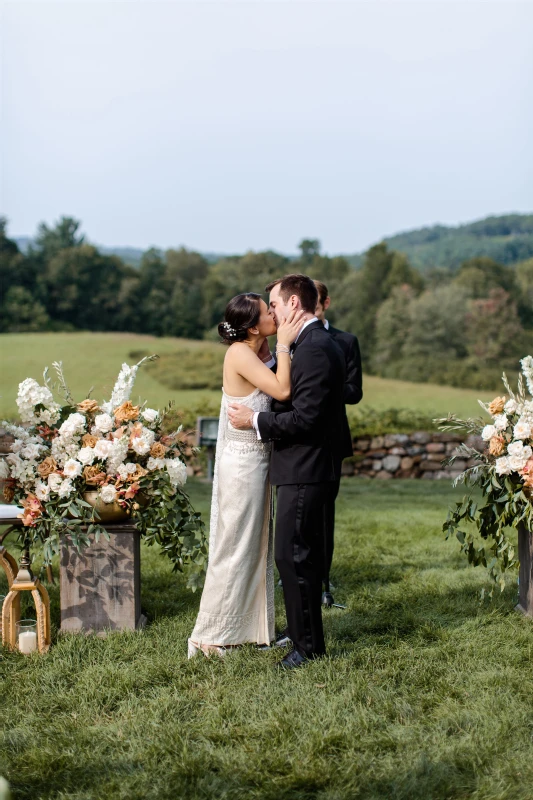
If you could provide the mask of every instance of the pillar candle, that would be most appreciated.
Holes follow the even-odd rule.
[[[32,631],[26,631],[19,634],[18,644],[20,652],[26,654],[32,653],[37,651],[37,636],[36,632]]]

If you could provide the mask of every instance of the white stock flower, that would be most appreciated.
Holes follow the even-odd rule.
[[[62,481],[57,489],[57,494],[61,497],[66,497],[73,492],[75,488],[70,479],[66,477],[66,479]]]
[[[35,494],[38,499],[42,501],[47,501],[50,496],[50,488],[48,484],[38,481],[35,487]]]
[[[139,455],[146,455],[150,450],[151,445],[146,439],[144,435],[143,436],[134,438],[132,442],[132,449]]]
[[[110,503],[114,502],[117,493],[116,488],[112,485],[106,485],[101,488],[100,497],[104,503]]]
[[[187,471],[186,466],[178,457],[173,459],[166,459],[166,463],[165,465],[169,475],[171,484],[175,487],[179,485],[184,485],[187,478]]]
[[[123,363],[116,382],[113,389],[112,395],[109,401],[102,404],[102,409],[107,412],[111,412],[118,407],[124,402],[129,399],[135,380],[139,364],[130,367],[127,363]]]
[[[55,423],[59,417],[60,407],[53,399],[51,391],[46,387],[41,387],[33,378],[28,378],[19,384],[17,403],[21,420],[28,423],[36,423],[42,421],[51,424]],[[34,411],[37,405],[45,406],[39,411]]]
[[[48,485],[53,492],[58,492],[58,490],[61,485],[62,481],[62,477],[56,472],[49,474],[48,479]]]
[[[0,480],[4,480],[10,477],[10,472],[8,464],[6,460],[2,458],[0,458]]]
[[[20,451],[21,455],[28,460],[32,460],[38,458],[41,450],[41,446],[37,445],[38,444],[29,443]]]
[[[125,436],[120,439],[115,439],[111,442],[112,447],[106,461],[107,470],[107,474],[112,475],[116,474],[119,468],[123,463],[127,455],[129,444],[129,440],[127,436]]]
[[[533,357],[529,355],[521,360],[522,371],[527,383],[528,389],[530,394],[533,395]]]
[[[22,439],[17,439],[11,444],[10,449],[12,453],[17,453],[21,452],[24,448],[25,447],[25,443]]]
[[[497,435],[497,431],[494,425],[486,425],[483,429],[481,435],[483,440],[488,441],[492,438]]]
[[[79,450],[77,456],[77,460],[84,466],[91,465],[95,459],[96,456],[93,448],[89,447],[84,447]]]
[[[520,419],[514,427],[513,435],[515,439],[521,440],[528,439],[531,435],[531,425],[524,420]]]
[[[94,448],[94,453],[97,458],[103,460],[107,459],[110,454],[114,444],[110,441],[105,439],[100,439],[96,444]]]
[[[149,423],[155,422],[158,416],[158,411],[151,408],[147,408],[142,411],[141,416]]]
[[[509,424],[509,420],[505,414],[498,414],[494,419],[494,426],[497,431],[502,431],[507,428]]]
[[[72,459],[68,459],[63,468],[63,472],[66,477],[71,478],[75,478],[81,475],[82,469],[82,465],[79,461]]]
[[[504,407],[504,411],[508,414],[512,414],[516,412],[518,408],[518,405],[517,401],[513,399],[509,399],[506,403]]]
[[[113,429],[114,423],[113,418],[107,413],[103,413],[95,417],[94,423],[94,427],[99,431],[103,433],[107,433]]]
[[[498,475],[505,475],[510,474],[512,470],[509,462],[509,458],[504,456],[496,460],[495,467],[496,471]]]

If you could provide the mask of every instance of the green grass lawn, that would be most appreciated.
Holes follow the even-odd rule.
[[[75,398],[83,399],[94,383],[95,389],[93,395],[97,400],[109,399],[114,382],[123,361],[133,363],[146,353],[156,353],[164,357],[177,353],[186,353],[183,368],[188,377],[192,374],[195,353],[199,353],[197,370],[212,369],[210,359],[206,365],[202,360],[202,354],[215,352],[222,359],[224,348],[215,343],[146,336],[124,333],[43,333],[0,334],[0,418],[17,416],[16,397],[18,384],[28,376],[41,381],[44,367],[55,361],[63,361],[66,376]],[[470,416],[479,413],[477,398],[492,399],[477,391],[383,379],[371,376],[364,380],[364,399],[361,406],[375,409],[406,408],[437,416],[453,411],[460,416]],[[162,360],[160,367],[140,368],[132,399],[136,401],[139,396],[147,401],[149,405],[162,408],[170,400],[174,400],[179,408],[197,406],[205,401],[217,405],[220,400],[220,390],[189,390],[170,388],[172,382],[168,367],[175,363],[169,357],[169,365]]]
[[[193,625],[199,600],[154,549],[143,550],[143,605],[150,619],[144,632],[110,635],[106,640],[73,635],[59,638],[45,657],[4,653],[0,665],[0,773],[9,778],[16,798],[78,800],[130,800],[192,798],[284,800],[331,800],[389,798],[396,800],[530,800],[533,795],[533,622],[515,613],[516,591],[510,587],[491,604],[478,604],[485,573],[466,567],[456,543],[444,542],[440,527],[448,505],[458,493],[443,483],[416,481],[375,482],[352,479],[343,481],[338,510],[338,538],[333,573],[337,599],[349,609],[324,611],[328,656],[288,675],[273,669],[280,652],[243,648],[222,659],[186,658],[186,639]],[[210,487],[194,481],[189,487],[195,505],[207,514]],[[58,625],[58,589],[51,587],[53,624]],[[283,625],[282,597],[278,589],[277,624]]]

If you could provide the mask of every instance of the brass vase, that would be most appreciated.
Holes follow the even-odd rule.
[[[87,491],[83,493],[83,499],[93,507],[97,513],[99,518],[98,522],[118,522],[128,520],[130,517],[128,510],[122,508],[118,502],[106,503],[102,501],[98,491]]]

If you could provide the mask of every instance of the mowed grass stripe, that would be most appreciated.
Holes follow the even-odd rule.
[[[66,376],[75,399],[83,399],[94,384],[93,396],[99,400],[108,399],[122,362],[133,363],[146,353],[156,353],[162,356],[185,352],[184,367],[189,385],[194,382],[194,353],[211,352],[223,359],[224,347],[217,343],[156,337],[125,333],[28,333],[0,335],[0,359],[2,370],[0,389],[0,418],[17,416],[16,397],[18,384],[28,376],[41,381],[44,368],[54,361],[63,361]],[[360,408],[368,407],[376,409],[407,408],[431,415],[444,416],[451,410],[461,416],[471,416],[480,414],[477,398],[492,400],[481,392],[427,384],[417,384],[368,376],[364,379],[364,399]],[[143,398],[152,406],[162,408],[172,399],[180,409],[195,406],[207,401],[216,406],[220,401],[220,390],[187,390],[171,388],[171,378],[163,361],[159,367],[140,368],[131,400]],[[197,368],[200,379],[205,368],[204,359],[198,358]],[[166,385],[157,379],[159,373]],[[178,360],[176,370],[180,369]]]

